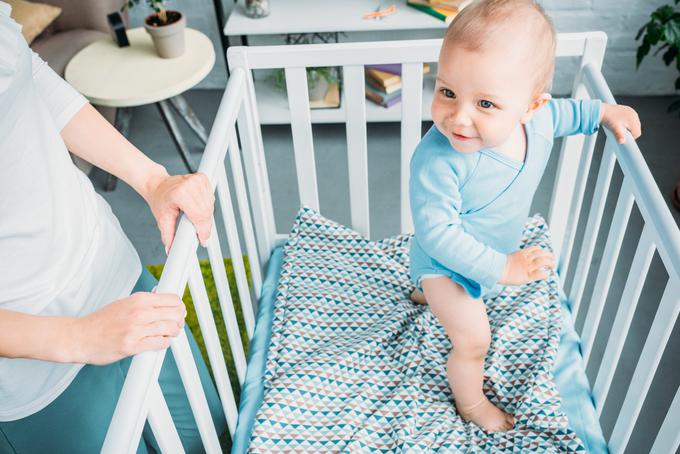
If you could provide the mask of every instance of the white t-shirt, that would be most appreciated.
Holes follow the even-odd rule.
[[[107,203],[95,191],[90,181],[72,162],[60,134],[61,130],[87,101],[62,79],[38,56],[30,50],[20,32],[20,26],[9,17],[10,6],[0,0],[0,308],[38,315],[82,316],[129,294],[141,272],[140,260]],[[82,366],[27,359],[0,358],[0,421],[10,421],[28,416],[42,409],[59,396],[70,384]]]

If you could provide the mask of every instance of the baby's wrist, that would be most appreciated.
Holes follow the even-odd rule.
[[[598,123],[602,124],[605,118],[606,114],[607,104],[603,102],[602,101],[600,109],[600,113]]]
[[[505,255],[505,265],[503,269],[503,271],[500,278],[498,282],[502,284],[508,283],[507,282],[511,273],[512,264],[511,262],[510,255]]]

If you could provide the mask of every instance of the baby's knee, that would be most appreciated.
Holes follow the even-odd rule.
[[[464,336],[460,339],[454,339],[452,342],[452,352],[470,358],[484,358],[486,355],[489,349],[491,341],[491,336],[489,332],[485,333],[477,333]]]

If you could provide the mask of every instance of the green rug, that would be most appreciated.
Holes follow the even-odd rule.
[[[208,261],[200,261],[200,266],[218,333],[220,341],[236,402],[240,400],[240,388],[231,350],[227,338],[225,325],[220,306],[210,265]],[[239,327],[241,338],[246,358],[248,357],[248,340],[235,278],[232,262],[230,258],[225,258],[224,262],[232,298]],[[187,285],[183,298],[187,309],[186,322],[193,334],[206,364],[212,377],[212,369],[208,359],[205,343],[200,331],[199,324],[192,299]],[[163,269],[163,265],[147,265],[148,270],[159,280]],[[243,256],[249,287],[251,284],[251,277],[247,257]]]

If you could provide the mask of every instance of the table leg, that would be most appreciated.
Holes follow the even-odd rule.
[[[198,118],[193,110],[182,95],[178,95],[168,99],[177,112],[190,127],[201,141],[205,144],[207,144],[208,136],[205,128]]]
[[[215,14],[218,26],[218,33],[220,37],[223,53],[222,51],[222,55],[225,61],[227,76],[229,75],[229,70],[228,65],[226,61],[226,57],[227,51],[229,47],[229,39],[224,33],[224,17],[225,17],[223,5],[221,0],[213,0],[214,10],[215,8]],[[236,8],[236,0],[233,0],[234,6]]]
[[[126,107],[121,107],[116,110],[115,122],[115,126],[118,131],[126,138],[128,134],[131,116],[131,109]],[[104,189],[105,192],[110,192],[116,189],[117,179],[113,174],[107,173]]]
[[[179,130],[179,128],[172,114],[169,102],[167,100],[163,100],[156,103],[162,118],[175,144],[178,149],[187,169],[192,173],[196,172],[197,167],[195,165],[189,153],[189,151]]]

